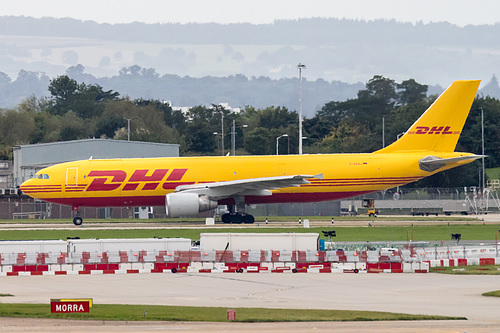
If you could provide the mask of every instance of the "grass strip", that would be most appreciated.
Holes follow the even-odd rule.
[[[104,305],[94,304],[89,313],[61,314],[50,313],[50,304],[0,304],[0,317],[46,318],[63,319],[95,320],[130,321],[199,321],[226,322],[227,308],[216,307],[155,306],[149,305]],[[370,311],[324,310],[296,309],[241,308],[236,308],[236,322],[297,322],[320,321],[378,321],[401,320],[467,320],[463,317],[454,317],[406,314]]]
[[[248,226],[237,228],[232,227],[222,228],[147,229],[96,229],[81,227],[76,227],[70,230],[51,229],[31,230],[1,230],[0,240],[39,240],[60,239],[65,240],[69,237],[79,237],[83,239],[101,239],[118,238],[122,239],[133,238],[173,238],[177,237],[200,240],[200,233],[302,233],[317,233],[325,240],[322,231],[335,230],[337,235],[333,240],[337,242],[346,241],[407,241],[408,237],[413,237],[413,241],[433,241],[450,240],[450,234],[459,232],[462,236],[461,242],[463,243],[469,240],[495,240],[495,236],[500,228],[500,224],[492,225],[463,225],[427,225],[405,226],[379,226],[370,228],[366,227],[338,226],[331,226],[304,228],[300,226],[294,227],[268,227]]]
[[[498,291],[494,291],[483,293],[482,296],[500,297],[500,290],[496,290]]]
[[[431,267],[430,272],[436,273],[458,275],[500,275],[500,265],[472,265],[470,266],[464,266],[442,267]]]

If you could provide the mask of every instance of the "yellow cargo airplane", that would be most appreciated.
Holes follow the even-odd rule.
[[[221,217],[224,223],[254,223],[254,216],[245,213],[246,204],[312,202],[341,199],[387,189],[413,182],[441,171],[469,163],[484,156],[467,153],[454,152],[459,137],[478,89],[479,81],[455,81],[409,129],[401,138],[392,144],[373,153],[270,156],[237,156],[85,160],[58,164],[41,170],[32,178],[21,184],[21,190],[31,197],[49,202],[70,205],[76,213],[74,225],[83,224],[78,207],[156,206],[165,204],[167,217],[191,216],[214,209],[219,205],[227,205],[229,211]]]

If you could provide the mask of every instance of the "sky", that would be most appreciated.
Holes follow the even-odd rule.
[[[0,0],[0,16],[54,17],[58,18],[65,17],[111,24],[136,22],[153,23],[203,23],[212,22],[224,24],[233,23],[247,23],[258,24],[271,23],[276,20],[281,20],[317,17],[357,19],[365,20],[388,19],[404,22],[448,22],[459,26],[489,24],[500,22],[500,1],[494,0],[341,0],[144,0]]]

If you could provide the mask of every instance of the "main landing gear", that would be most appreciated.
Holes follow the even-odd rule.
[[[227,209],[229,213],[223,214],[221,217],[223,223],[234,223],[238,224],[245,223],[249,224],[254,223],[255,220],[253,215],[247,214],[245,212],[245,206],[244,197],[235,197],[234,199],[237,205],[227,205]]]
[[[235,224],[247,223],[249,224],[254,223],[255,220],[253,215],[236,213],[235,214],[225,213],[227,214],[223,214],[221,218],[223,223],[237,223]]]

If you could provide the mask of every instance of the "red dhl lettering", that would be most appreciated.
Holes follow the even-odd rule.
[[[134,191],[139,189],[143,191],[149,191],[156,190],[169,171],[169,169],[158,169],[151,171],[148,169],[135,170],[126,183],[127,173],[122,170],[107,170],[91,171],[87,177],[95,177],[85,191],[112,191],[118,189],[123,185],[122,191]],[[162,186],[163,189],[175,189],[178,185],[191,184],[194,182],[179,182],[187,171],[189,169],[173,169]]]
[[[103,171],[91,171],[87,177],[98,177],[93,179],[92,183],[88,186],[87,191],[111,191],[119,188],[125,179],[127,175],[125,171],[119,170],[107,170]],[[109,181],[107,180],[112,177]]]
[[[139,185],[138,181],[139,182],[148,182],[142,188],[142,190],[155,190],[158,186],[160,181],[164,178],[167,173],[169,169],[158,169],[154,170],[152,174],[148,176],[149,169],[145,169],[143,170],[135,170],[135,171],[130,178],[129,181],[123,188],[124,191],[133,191],[137,189]],[[175,168],[172,173],[176,170]]]
[[[445,134],[443,135],[452,134],[461,134],[459,133],[461,132],[457,131],[456,132],[450,131],[451,127],[449,126],[442,126],[438,127],[438,126],[429,127],[421,126],[417,126],[415,131],[410,131],[409,134]]]

